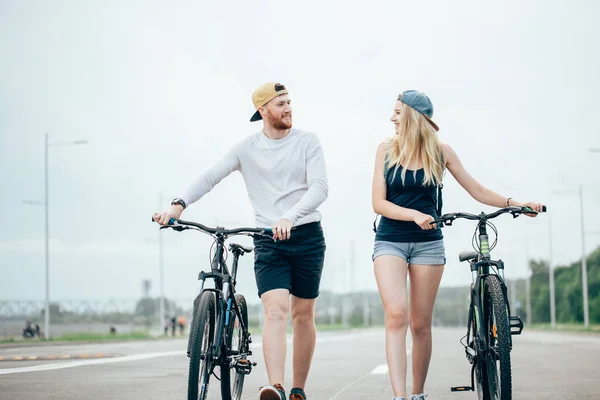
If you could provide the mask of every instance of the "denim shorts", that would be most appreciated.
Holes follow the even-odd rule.
[[[425,242],[401,242],[375,241],[373,256],[373,260],[379,256],[390,255],[403,258],[408,264],[433,265],[441,265],[446,263],[445,250],[443,239]]]

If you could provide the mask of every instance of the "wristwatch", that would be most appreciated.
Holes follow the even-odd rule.
[[[171,205],[181,205],[184,210],[187,206],[184,200],[183,200],[179,198],[176,198],[172,200]]]

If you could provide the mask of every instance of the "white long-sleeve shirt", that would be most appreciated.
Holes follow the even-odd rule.
[[[240,171],[245,182],[249,198],[254,210],[257,227],[272,227],[281,217],[290,220],[297,226],[321,220],[321,214],[317,209],[328,196],[328,186],[325,160],[319,139],[314,133],[292,128],[286,137],[276,140],[268,138],[262,131],[248,137],[238,143],[217,163],[197,178],[181,197],[188,206],[209,192],[219,182],[234,171]]]

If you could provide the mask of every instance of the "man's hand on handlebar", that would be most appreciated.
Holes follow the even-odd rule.
[[[156,222],[162,226],[167,226],[169,222],[172,218],[176,219],[180,219],[180,217],[183,211],[183,207],[178,204],[171,206],[168,210],[160,213],[154,213],[152,218],[154,222]]]

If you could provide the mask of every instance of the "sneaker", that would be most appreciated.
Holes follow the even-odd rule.
[[[286,400],[286,395],[284,390],[281,384],[277,384],[270,386],[264,386],[259,388],[259,400]]]
[[[293,388],[290,393],[289,400],[306,400],[307,398],[305,393],[302,389],[298,388]]]
[[[420,393],[422,394],[411,394],[411,400],[426,400],[426,397],[428,397],[428,395],[424,393]]]

